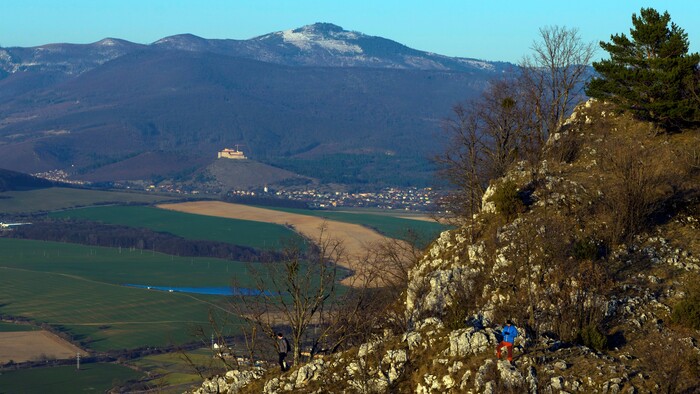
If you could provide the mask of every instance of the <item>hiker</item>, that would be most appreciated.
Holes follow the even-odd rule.
[[[279,362],[282,372],[289,370],[289,367],[285,360],[287,353],[291,351],[291,347],[289,342],[280,331],[277,335],[276,346],[278,351],[279,357]]]
[[[515,339],[518,335],[518,329],[513,325],[511,320],[507,320],[506,323],[501,332],[503,337],[502,341],[498,344],[497,349],[497,357],[500,361],[501,355],[501,348],[506,346],[507,350],[507,359],[512,365],[513,359],[512,352]]]

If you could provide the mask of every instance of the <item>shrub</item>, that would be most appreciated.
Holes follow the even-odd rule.
[[[452,302],[446,308],[442,319],[445,325],[448,329],[453,330],[464,328],[467,320],[477,309],[477,292],[473,289],[477,287],[472,280],[456,280],[451,287],[451,292]]]
[[[590,348],[592,348],[598,351],[603,351],[607,349],[607,338],[605,334],[601,331],[597,325],[593,324],[589,324],[582,329],[580,333],[580,340],[582,344]]]
[[[700,330],[700,285],[696,279],[689,289],[685,297],[673,307],[671,318],[672,322],[693,329]]]
[[[582,142],[580,138],[573,132],[569,131],[570,132],[563,132],[559,134],[559,139],[549,148],[548,155],[549,157],[562,163],[571,163],[577,159],[580,153]]]
[[[520,212],[524,211],[524,205],[518,192],[518,188],[514,181],[508,180],[495,189],[494,193],[489,199],[489,201],[494,202],[497,212],[508,219],[512,219]]]
[[[672,194],[674,189],[682,178],[669,163],[673,162],[672,152],[668,148],[653,149],[643,144],[621,136],[614,136],[608,142],[610,149],[603,153],[601,168],[606,174],[607,178],[605,194],[602,201],[608,212],[609,218],[608,237],[612,244],[617,244],[625,242],[641,232],[647,229],[652,222],[653,215]]]
[[[594,261],[598,259],[600,254],[599,252],[599,248],[595,241],[590,239],[586,239],[582,240],[577,240],[573,243],[571,252],[573,257],[579,260],[589,260]]]

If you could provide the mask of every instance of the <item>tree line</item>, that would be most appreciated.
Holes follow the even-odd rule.
[[[46,219],[42,221],[34,221],[32,225],[16,227],[2,234],[10,238],[28,239],[117,248],[131,248],[145,250],[150,250],[176,256],[208,257],[248,262],[259,262],[274,261],[277,255],[274,251],[265,251],[250,247],[208,240],[190,240],[165,232],[157,232],[144,228],[138,228],[115,225],[109,225],[87,221]]]

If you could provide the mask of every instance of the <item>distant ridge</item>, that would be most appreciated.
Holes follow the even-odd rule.
[[[246,155],[255,161],[295,172],[302,177],[317,178],[317,167],[333,171],[325,181],[371,184],[384,180],[386,186],[415,185],[417,175],[425,185],[432,171],[429,159],[440,150],[440,124],[455,103],[479,95],[489,81],[511,70],[511,64],[445,56],[413,49],[394,41],[347,30],[331,23],[319,23],[271,33],[245,40],[206,39],[189,34],[171,35],[146,46],[110,37],[90,44],[51,44],[30,48],[0,48],[0,167],[27,173],[63,170],[74,180],[98,181],[182,179],[205,168],[222,148],[236,144],[246,145]],[[340,155],[357,166],[340,166],[336,157]]]
[[[346,30],[334,24],[321,22],[297,28],[274,32],[245,40],[229,39],[208,39],[187,33],[164,37],[150,44],[139,44],[116,38],[106,38],[90,44],[57,43],[25,48],[21,47],[0,48],[0,72],[7,74],[38,70],[77,75],[97,67],[109,61],[130,53],[147,50],[182,50],[196,52],[208,52],[285,65],[302,66],[387,68],[418,70],[464,71],[487,70],[498,72],[506,71],[514,66],[508,63],[456,57],[450,57],[414,49],[389,39]]]

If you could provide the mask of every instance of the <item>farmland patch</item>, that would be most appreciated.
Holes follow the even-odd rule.
[[[75,358],[78,352],[85,354],[79,348],[47,331],[43,330],[39,331],[0,332],[0,364],[8,363],[11,360],[17,363],[27,361],[38,361],[46,359],[62,359]]]
[[[152,194],[129,192],[118,192],[54,187],[56,188],[39,189],[24,191],[13,191],[0,193],[0,212],[9,213],[27,213],[51,211],[99,204],[130,203],[151,203],[161,201],[172,200],[172,197]]]
[[[288,228],[273,223],[251,220],[236,220],[241,218],[204,216],[175,210],[166,210],[142,206],[110,206],[106,207],[95,207],[51,213],[50,217],[80,219],[133,227],[148,228],[152,230],[166,232],[188,239],[217,241],[263,249],[271,249],[278,248],[284,240],[295,239],[299,237]]]

